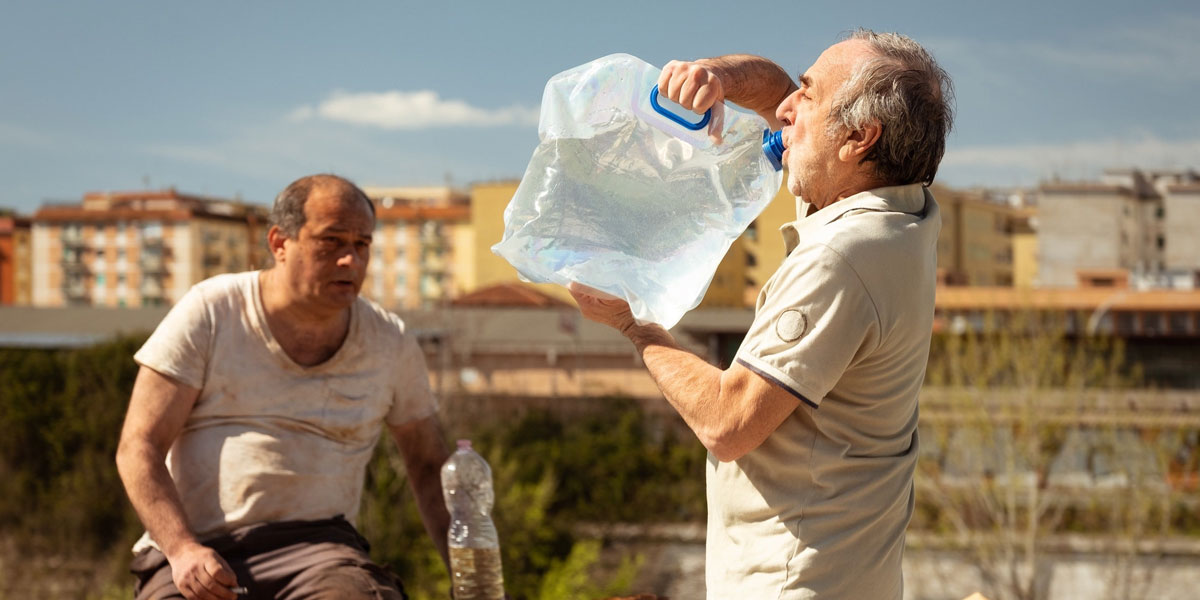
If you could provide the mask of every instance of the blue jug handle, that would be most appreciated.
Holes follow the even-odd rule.
[[[683,127],[695,131],[701,130],[708,125],[711,117],[711,109],[705,112],[702,119],[696,123],[692,123],[660,105],[658,101],[659,93],[659,88],[656,84],[652,89],[650,95],[650,102],[653,109],[657,112]]]

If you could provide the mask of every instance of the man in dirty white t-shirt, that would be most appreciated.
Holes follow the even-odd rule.
[[[447,455],[421,349],[399,318],[358,295],[367,267],[375,218],[373,204],[358,187],[335,175],[314,175],[293,182],[275,199],[267,241],[276,265],[268,270],[216,276],[193,287],[174,307],[134,358],[140,365],[116,460],[129,497],[147,530],[134,547],[135,598],[404,598],[399,579],[368,560],[366,542],[354,528],[367,464],[385,423],[400,449],[427,532],[446,561],[447,516],[438,473]]]

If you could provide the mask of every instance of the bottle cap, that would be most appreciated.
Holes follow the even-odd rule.
[[[768,129],[763,131],[763,141],[762,145],[764,153],[776,171],[782,170],[782,155],[785,148],[782,142],[782,131],[778,131],[772,132]]]
[[[464,449],[468,450],[472,449],[471,442],[469,439],[458,439],[457,442],[457,449]]]

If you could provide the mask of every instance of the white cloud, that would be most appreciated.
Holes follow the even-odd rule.
[[[335,91],[329,98],[314,106],[302,106],[292,111],[288,118],[298,121],[320,118],[327,120],[388,129],[419,129],[454,126],[485,127],[511,125],[537,125],[539,109],[519,106],[494,109],[475,107],[461,100],[443,99],[434,91],[421,90],[412,92],[397,91],[354,93]]]

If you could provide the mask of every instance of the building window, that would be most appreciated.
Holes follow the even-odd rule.
[[[1159,335],[1163,333],[1162,318],[1162,313],[1156,312],[1148,312],[1142,314],[1142,333],[1146,335]]]
[[[1115,315],[1115,333],[1119,336],[1126,337],[1134,333],[1134,314],[1130,312],[1117,312]]]
[[[1168,318],[1168,332],[1172,335],[1186,335],[1189,331],[1189,314],[1185,312],[1170,312]]]
[[[1159,250],[1163,250],[1165,247],[1165,238],[1162,234],[1156,237],[1156,245]]]

